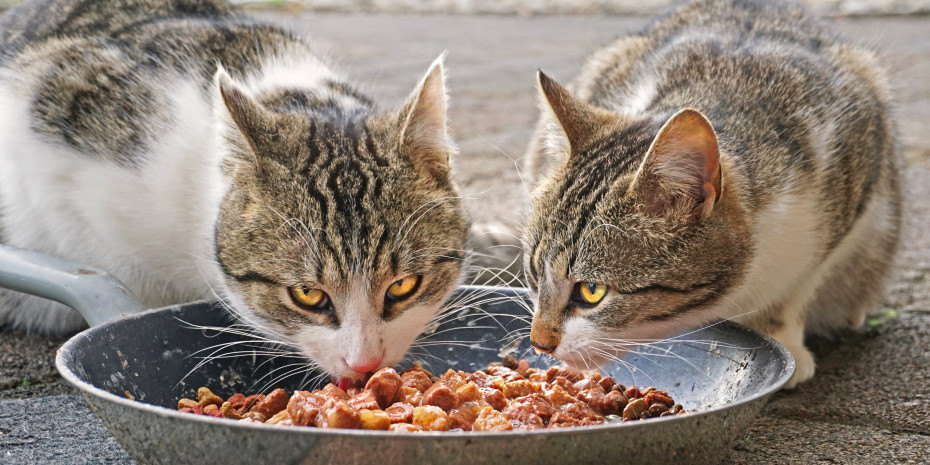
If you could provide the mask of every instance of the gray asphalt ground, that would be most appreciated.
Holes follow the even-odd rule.
[[[902,151],[907,161],[907,227],[897,268],[885,300],[863,329],[831,340],[811,340],[819,367],[815,378],[795,390],[776,394],[724,461],[733,464],[799,463],[928,463],[930,454],[930,136],[930,17],[886,17],[839,20],[838,27],[851,38],[875,50],[891,71],[898,103]],[[387,106],[399,105],[435,56],[447,49],[452,126],[463,153],[456,161],[455,175],[468,196],[474,219],[520,221],[524,192],[517,166],[536,120],[534,73],[538,66],[562,81],[571,79],[586,55],[621,34],[643,26],[649,19],[636,17],[508,17],[478,16],[289,15],[265,13],[270,18],[317,38],[341,69]],[[0,334],[0,463],[132,463],[71,388],[59,379],[52,363],[60,340],[8,332]]]

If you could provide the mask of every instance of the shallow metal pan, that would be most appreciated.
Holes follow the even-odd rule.
[[[714,463],[746,429],[767,398],[791,378],[795,363],[785,348],[772,339],[730,322],[716,324],[632,353],[604,369],[621,383],[667,389],[691,414],[591,427],[499,433],[399,433],[290,427],[244,423],[177,412],[174,407],[179,397],[191,397],[198,386],[209,386],[220,395],[252,391],[294,368],[295,360],[257,355],[215,357],[198,367],[215,348],[245,340],[244,336],[202,327],[228,327],[235,323],[217,303],[199,302],[119,316],[139,309],[122,287],[103,272],[0,246],[0,285],[65,302],[81,311],[93,327],[73,337],[59,351],[56,364],[63,377],[82,391],[85,399],[131,456],[141,463],[357,463],[450,464]],[[499,350],[514,332],[525,328],[526,309],[517,302],[526,298],[525,289],[462,287],[456,297],[476,298],[487,312],[471,311],[445,321],[428,339],[449,343],[421,347],[421,361],[438,374],[447,369],[476,370],[499,358]],[[321,387],[303,384],[314,377],[301,372],[274,382],[274,386],[288,389]],[[528,358],[536,366],[552,365],[554,360],[533,355],[526,341],[520,341],[512,353]]]

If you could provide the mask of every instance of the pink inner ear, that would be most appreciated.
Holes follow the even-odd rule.
[[[655,182],[651,184],[663,192],[653,192],[651,196],[655,201],[651,208],[661,210],[680,203],[677,199],[687,195],[695,205],[693,211],[701,219],[706,218],[711,212],[716,201],[720,199],[721,183],[718,142],[713,128],[704,116],[696,110],[688,108],[681,111],[669,119],[659,132],[647,157],[646,168],[648,174],[655,178]]]

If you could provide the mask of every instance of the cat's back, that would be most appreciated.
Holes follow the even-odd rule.
[[[846,216],[861,208],[871,188],[882,173],[894,176],[892,128],[884,73],[871,53],[850,44],[799,4],[787,1],[735,0],[702,0],[684,5],[640,33],[621,39],[593,55],[575,84],[580,96],[599,106],[628,113],[665,117],[684,107],[696,107],[712,121],[724,148],[748,178],[746,186],[749,203],[760,206],[774,200],[772,192],[794,188],[847,193],[846,198],[829,200],[846,204],[838,207]],[[854,165],[861,168],[852,172],[841,165]]]
[[[21,103],[30,127],[41,138],[76,150],[84,155],[128,166],[137,165],[161,142],[157,139],[176,126],[177,114],[208,111],[213,74],[221,64],[231,76],[244,80],[260,72],[265,65],[283,56],[302,57],[325,70],[305,45],[288,31],[241,16],[224,0],[183,0],[171,2],[156,0],[125,0],[104,2],[91,0],[39,0],[21,5],[4,14],[0,20],[2,55],[0,81],[4,97]]]

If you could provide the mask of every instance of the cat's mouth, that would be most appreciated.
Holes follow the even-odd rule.
[[[625,348],[592,347],[576,346],[567,347],[559,346],[551,355],[561,361],[575,368],[588,370],[593,369],[600,369],[609,364],[615,362],[629,350]]]

